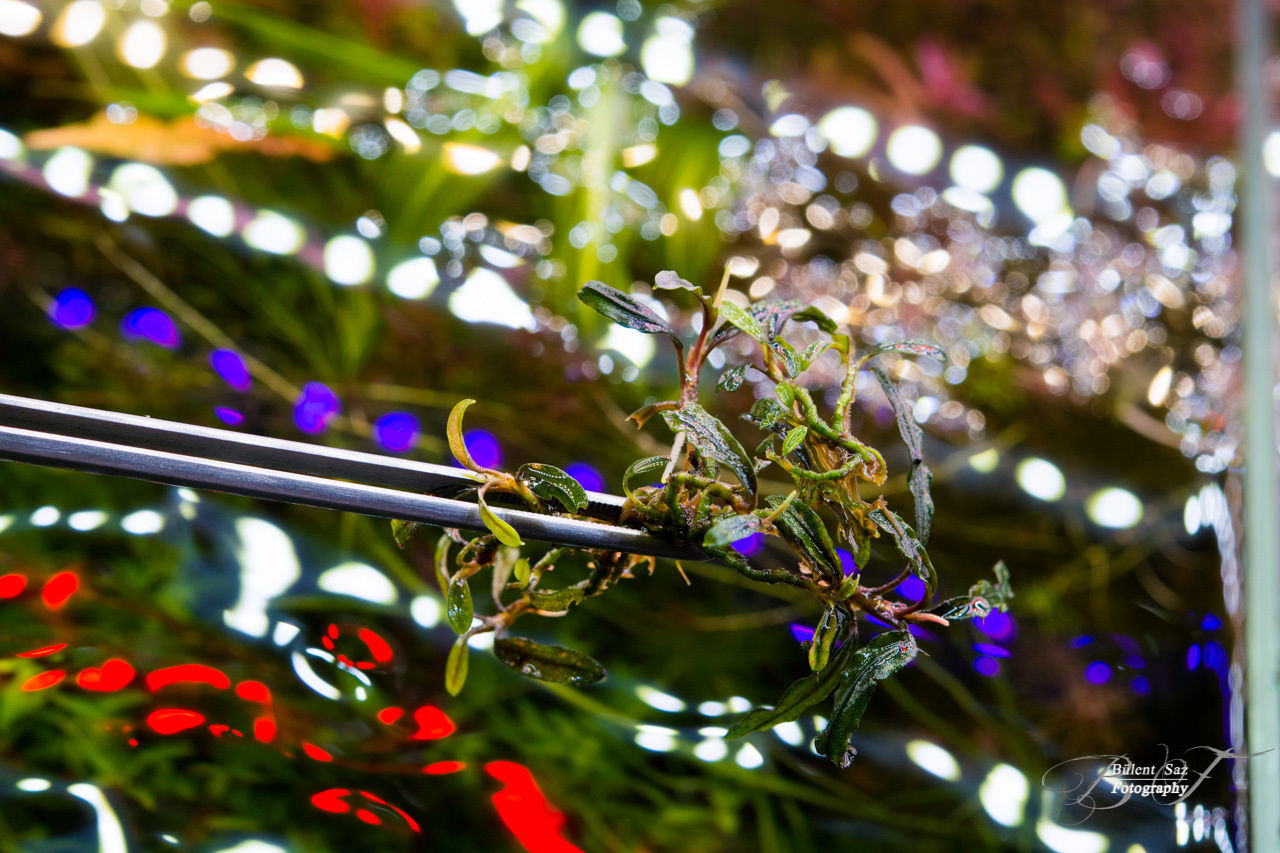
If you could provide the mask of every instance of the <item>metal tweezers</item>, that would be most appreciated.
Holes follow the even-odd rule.
[[[475,490],[477,479],[470,471],[389,456],[345,450],[175,422],[0,394],[0,459],[139,479],[148,481],[441,526],[483,530],[478,504],[464,498]],[[589,505],[585,513],[596,522],[489,505],[523,537],[572,547],[623,551],[643,555],[694,560],[708,559],[697,548],[617,524],[624,498],[588,491]]]

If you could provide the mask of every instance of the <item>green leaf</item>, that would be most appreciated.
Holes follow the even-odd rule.
[[[781,363],[788,376],[795,378],[801,371],[798,356],[793,348],[785,339],[779,338],[770,342],[768,346]]]
[[[499,517],[489,508],[482,494],[478,496],[480,513],[482,521],[488,530],[503,544],[512,547],[519,547],[524,544],[516,530],[507,522]]]
[[[589,656],[581,652],[563,647],[538,644],[525,638],[502,638],[494,642],[494,653],[501,662],[528,677],[541,681],[579,686],[597,683],[605,678],[605,671],[601,665]]]
[[[912,409],[902,398],[896,387],[886,374],[878,368],[873,368],[873,372],[894,411],[899,431],[911,458],[911,468],[908,481],[915,503],[916,524],[921,541],[927,541],[929,535],[934,506],[930,488],[932,475],[923,458],[923,434],[914,417]]]
[[[474,615],[474,610],[471,592],[466,578],[456,576],[449,584],[446,602],[446,618],[451,628],[459,635],[464,634],[471,626]]]
[[[461,691],[468,675],[469,654],[468,637],[459,637],[454,643],[447,658],[445,674],[445,686],[448,693],[453,696],[457,696]]]
[[[781,513],[774,522],[783,537],[813,568],[821,573],[833,584],[838,585],[843,579],[843,570],[837,551],[820,516],[813,508],[798,500],[793,500]],[[776,510],[787,500],[784,496],[774,495],[767,498],[769,507]]]
[[[759,325],[767,339],[774,339],[785,322],[799,307],[799,302],[795,300],[774,300],[752,304],[747,311]],[[712,338],[708,351],[740,334],[739,328],[729,323],[719,329]]]
[[[848,743],[858,725],[877,683],[891,676],[915,659],[919,647],[908,631],[891,631],[879,635],[857,650],[847,670],[843,673],[836,693],[832,716],[826,728],[814,739],[814,748],[818,753],[826,756],[843,769],[848,767],[856,753]]]
[[[535,591],[529,591],[524,594],[534,608],[551,613],[558,613],[568,610],[572,605],[582,602],[584,595],[584,590],[576,585],[560,589],[543,592]]]
[[[789,318],[796,321],[805,321],[812,322],[823,331],[831,334],[835,333],[838,327],[837,323],[821,310],[813,306],[808,306],[802,310],[792,313]]]
[[[764,342],[765,334],[759,323],[748,312],[732,302],[723,301],[719,308],[720,315],[728,322],[757,341]]]
[[[707,302],[711,297],[704,293],[700,287],[682,278],[676,273],[670,270],[659,271],[655,278],[654,285],[655,289],[674,290],[685,290],[695,294],[702,302]]]
[[[967,594],[949,599],[933,607],[929,611],[951,621],[961,621],[977,618],[984,618],[994,610],[1007,610],[1010,601],[1014,596],[1009,580],[1009,571],[1002,561],[997,563],[993,570],[996,577],[996,583],[983,579],[971,586]]]
[[[760,531],[762,526],[762,519],[755,515],[730,515],[717,521],[706,533],[703,540],[703,544],[710,547],[721,547],[726,546]]]
[[[417,522],[393,519],[391,525],[394,540],[398,548],[403,549],[417,532],[426,525]]]
[[[722,372],[717,381],[717,390],[736,391],[744,382],[747,365],[738,365]]]
[[[556,501],[568,512],[576,512],[586,509],[588,505],[588,498],[586,492],[578,481],[564,471],[556,467],[539,463],[531,463],[522,466],[517,470],[516,477],[524,482],[537,497],[545,501]]]
[[[833,345],[831,341],[827,340],[815,342],[806,348],[804,352],[797,357],[800,372],[807,370],[812,364],[816,358]]]
[[[843,645],[831,654],[825,667],[792,683],[787,689],[774,707],[759,707],[749,712],[730,728],[725,738],[734,739],[753,732],[771,728],[781,723],[793,721],[802,713],[831,694],[841,682],[841,676],[854,650],[851,638],[845,636]],[[837,611],[837,619],[843,624],[842,611]],[[846,633],[842,626],[837,634]]]
[[[837,615],[837,608],[833,605],[828,605],[816,629],[809,650],[809,663],[812,671],[818,672],[825,668],[829,662],[830,654],[839,635],[840,621]]]
[[[450,576],[448,570],[449,553],[452,541],[447,533],[441,535],[437,542],[434,565],[438,585],[442,594],[446,594],[450,584]]]
[[[754,493],[757,487],[756,476],[751,461],[738,441],[721,422],[696,403],[689,403],[679,410],[663,412],[663,416],[672,432],[684,431],[688,441],[703,458],[724,464],[730,469],[744,486]]]
[[[781,454],[784,457],[788,455],[797,449],[805,439],[808,433],[808,428],[804,425],[799,425],[792,429],[786,436],[783,442]]]
[[[653,456],[636,461],[629,466],[624,473],[622,484],[624,492],[628,498],[633,497],[633,493],[629,487],[630,482],[634,477],[664,470],[669,460],[667,456]]]
[[[748,422],[763,430],[770,430],[777,424],[787,418],[787,411],[774,400],[766,398],[757,399],[748,413],[741,417]]]
[[[932,598],[936,587],[936,572],[927,553],[910,526],[895,513],[889,510],[877,508],[868,512],[867,516],[894,539],[902,555],[907,558],[913,573],[925,583],[926,589],[925,598],[926,602]]]
[[[775,386],[775,395],[785,410],[790,411],[794,405],[795,401],[795,393],[791,386],[785,383],[781,383]]]
[[[578,293],[579,300],[608,319],[622,326],[650,334],[665,334],[675,339],[675,333],[667,323],[655,312],[627,294],[599,281],[589,281]]]
[[[531,566],[528,558],[519,558],[513,569],[514,576],[517,583],[521,588],[527,588],[531,575]]]
[[[464,399],[457,403],[451,411],[447,423],[447,435],[449,446],[456,460],[465,468],[477,472],[481,470],[471,457],[464,441],[461,426],[463,416],[467,408],[476,402],[474,399]]]
[[[890,353],[929,357],[944,363],[947,359],[945,352],[937,346],[921,341],[899,341],[880,345],[873,347],[861,355],[858,364],[858,369],[869,360],[881,354]]]

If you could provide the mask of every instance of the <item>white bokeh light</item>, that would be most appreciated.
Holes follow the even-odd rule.
[[[536,329],[536,321],[528,304],[518,296],[498,273],[484,268],[475,268],[468,276],[464,284],[451,294],[448,301],[450,311],[461,320],[474,323],[493,323],[513,328]]]
[[[243,232],[243,238],[247,244],[254,248],[274,254],[290,254],[299,250],[305,241],[305,231],[299,223],[273,211],[261,211],[255,219],[247,224]]]
[[[304,83],[303,76],[296,66],[284,59],[274,57],[261,60],[250,65],[245,71],[245,78],[262,87],[275,88],[302,89]]]
[[[832,152],[840,156],[853,158],[865,155],[875,141],[878,127],[875,118],[866,110],[851,105],[834,109],[826,114],[818,123],[818,129],[827,140]]]
[[[148,69],[157,65],[164,55],[167,47],[167,39],[163,29],[153,21],[139,20],[130,25],[119,42],[118,51],[121,60],[131,67],[142,69]]]
[[[974,145],[966,145],[956,150],[950,161],[950,174],[953,181],[959,186],[981,193],[990,193],[998,187],[1003,177],[1003,166],[998,156],[989,149]]]
[[[431,294],[440,281],[437,268],[432,258],[422,257],[401,262],[391,269],[387,277],[387,287],[393,294],[406,299],[423,299]]]
[[[122,197],[128,209],[146,216],[158,217],[172,214],[177,207],[179,199],[176,190],[161,171],[150,165],[139,163],[126,163],[116,168],[107,185]]]
[[[38,8],[20,0],[0,0],[0,35],[16,37],[28,35],[38,27],[43,17],[41,12]]]
[[[1021,171],[1014,177],[1012,185],[1012,194],[1014,202],[1023,213],[1036,224],[1044,223],[1067,210],[1067,198],[1066,187],[1058,176],[1044,168],[1032,167]]]
[[[89,174],[93,164],[93,158],[86,152],[76,147],[64,147],[55,152],[44,165],[42,172],[45,181],[55,191],[62,195],[75,198],[84,195],[88,188]]]
[[[375,263],[373,253],[368,243],[363,239],[350,235],[340,235],[329,240],[324,249],[323,260],[325,273],[334,282],[341,285],[356,285],[366,283],[374,273]]]
[[[186,75],[196,79],[205,80],[216,80],[228,75],[234,66],[234,58],[230,52],[219,48],[209,47],[200,47],[187,52],[180,61],[180,68]]]
[[[231,234],[235,225],[235,209],[228,200],[217,196],[200,196],[190,201],[186,213],[191,222],[206,232],[219,237],[225,237]]]
[[[1031,496],[1044,501],[1056,501],[1065,494],[1065,479],[1060,469],[1049,460],[1033,457],[1020,462],[1016,470],[1016,478],[1020,487]]]
[[[626,49],[626,44],[623,38],[623,25],[621,20],[614,15],[604,12],[592,12],[584,17],[578,29],[577,38],[582,49],[594,55],[605,57],[618,55]]]
[[[55,22],[50,35],[55,44],[65,47],[78,47],[89,43],[97,37],[105,23],[106,15],[104,7],[95,0],[76,0],[66,6]]]
[[[1134,526],[1140,522],[1143,516],[1143,506],[1141,500],[1130,491],[1116,487],[1106,487],[1090,495],[1085,504],[1086,514],[1098,525],[1114,529],[1126,529]]]
[[[939,137],[930,129],[915,124],[897,128],[890,136],[887,143],[886,153],[891,164],[904,173],[915,175],[925,174],[934,168],[940,160],[942,147]]]
[[[664,16],[657,20],[655,34],[646,39],[641,49],[641,62],[645,72],[651,80],[674,85],[683,85],[692,79],[695,61],[692,46],[693,30],[688,24],[674,17]]]

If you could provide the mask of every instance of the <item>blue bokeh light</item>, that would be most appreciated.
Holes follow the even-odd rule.
[[[252,379],[242,357],[236,352],[226,349],[218,349],[210,353],[209,360],[214,371],[232,388],[239,391],[248,391],[252,384]]]
[[[1146,677],[1140,675],[1133,678],[1130,682],[1130,688],[1136,695],[1143,696],[1149,695],[1151,691],[1150,684]]]
[[[1089,635],[1081,635],[1072,639],[1070,644],[1074,648],[1081,648],[1089,645],[1094,642],[1095,638]]]
[[[1215,615],[1211,613],[1206,613],[1203,618],[1201,624],[1202,630],[1208,631],[1212,631],[1221,629],[1223,625],[1222,621]]]
[[[1186,657],[1186,666],[1188,670],[1194,670],[1199,666],[1201,659],[1201,649],[1199,644],[1191,644],[1188,649]]]
[[[341,404],[335,392],[320,382],[309,382],[303,388],[294,408],[294,422],[300,430],[307,433],[320,433],[327,427],[328,423],[341,409]]]
[[[576,462],[569,465],[565,470],[573,478],[587,491],[602,492],[605,488],[605,482],[603,477],[597,469],[583,462]]]
[[[403,412],[392,412],[383,415],[376,420],[373,426],[374,437],[380,445],[388,451],[400,453],[408,451],[414,447],[420,434],[420,421],[414,414]]]
[[[984,655],[980,655],[973,663],[974,669],[980,674],[989,677],[993,677],[999,674],[1000,668],[1000,663],[996,658]]]
[[[788,626],[792,635],[798,643],[810,642],[814,639],[815,629],[798,623],[792,623]]]
[[[472,430],[464,434],[464,443],[474,462],[481,467],[488,468],[497,468],[501,465],[503,456],[501,446],[495,435],[483,430]]]
[[[1112,678],[1112,668],[1108,663],[1101,661],[1094,661],[1087,665],[1085,672],[1085,679],[1092,684],[1099,685],[1107,683]]]
[[[742,555],[750,557],[755,555],[763,549],[764,545],[764,534],[760,533],[755,533],[732,543],[731,547]]]
[[[244,415],[240,412],[234,409],[226,407],[215,407],[214,411],[216,416],[223,422],[232,426],[237,426],[244,422]]]
[[[853,554],[846,549],[838,548],[837,553],[841,563],[845,578],[857,572],[859,568],[856,564]]]
[[[1014,621],[1010,614],[998,610],[994,610],[985,617],[975,619],[974,624],[981,632],[996,640],[1007,640],[1014,635],[1016,628]]]
[[[170,316],[159,309],[151,307],[141,307],[130,312],[121,320],[121,332],[126,338],[135,340],[144,339],[168,349],[175,349],[180,346],[182,339],[176,325]]]
[[[1228,656],[1223,646],[1219,643],[1215,641],[1209,641],[1204,644],[1203,662],[1206,667],[1216,672],[1224,672],[1228,667]]]
[[[82,328],[92,323],[96,316],[96,309],[92,298],[84,291],[78,288],[70,287],[62,290],[54,298],[48,309],[50,318],[57,325],[70,329]]]
[[[926,586],[923,580],[914,575],[907,578],[896,587],[896,592],[908,601],[917,602],[921,600],[924,596],[926,591]]]
[[[972,646],[975,650],[982,654],[998,658],[1009,658],[1013,654],[1007,649],[997,645],[988,643],[976,643]]]

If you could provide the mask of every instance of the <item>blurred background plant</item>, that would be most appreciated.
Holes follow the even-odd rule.
[[[674,322],[691,311],[645,285],[666,268],[710,289],[728,262],[735,299],[798,298],[852,327],[860,345],[923,338],[947,352],[947,367],[886,360],[924,431],[938,509],[930,552],[956,595],[1005,559],[1019,591],[1014,612],[919,637],[924,656],[883,688],[854,740],[861,758],[839,771],[810,752],[813,718],[726,743],[728,720],[780,693],[818,611],[801,598],[756,588],[726,570],[690,566],[690,588],[669,567],[545,630],[542,638],[590,651],[616,646],[608,682],[587,691],[529,686],[479,658],[458,699],[437,687],[450,642],[425,545],[398,552],[378,521],[10,465],[0,475],[0,606],[5,607],[0,717],[0,838],[15,849],[269,849],[816,850],[860,843],[878,849],[1163,850],[1176,843],[1234,849],[1238,769],[1220,771],[1177,810],[1134,802],[1081,823],[1038,783],[1047,767],[1077,755],[1238,743],[1240,706],[1231,672],[1239,593],[1232,508],[1238,415],[1230,59],[1217,6],[969,4],[564,3],[559,0],[328,3],[0,0],[0,380],[3,391],[444,461],[444,418],[456,399],[476,397],[465,441],[480,465],[556,464],[590,488],[618,492],[626,464],[664,448],[624,414],[673,393],[674,363],[644,335],[608,325],[573,298],[586,279],[607,280]],[[858,390],[855,430],[876,447],[895,444],[892,408],[869,378]],[[829,407],[839,392],[836,361],[817,361],[805,380]],[[773,391],[757,374],[725,404],[732,412]],[[889,495],[905,496],[909,458],[889,454]],[[717,368],[744,358],[750,342],[726,346]]]

